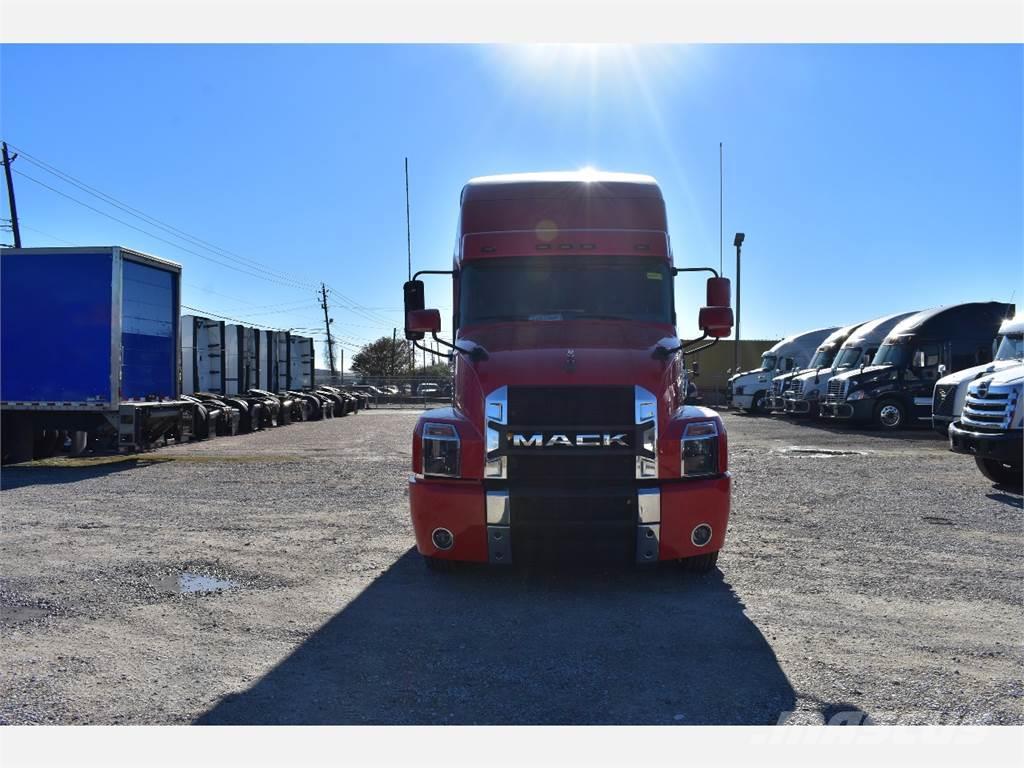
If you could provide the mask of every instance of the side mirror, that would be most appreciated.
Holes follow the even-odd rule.
[[[712,277],[707,280],[706,294],[707,298],[707,305],[699,310],[698,326],[702,332],[713,338],[721,338],[731,335],[733,324],[733,313],[730,306],[731,284],[728,278]]]
[[[423,310],[425,305],[424,298],[424,283],[420,280],[412,280],[405,283],[403,288],[404,292],[404,305],[406,321],[405,330],[405,338],[408,340],[421,340],[425,337],[425,333],[417,330],[410,325],[410,314]]]
[[[940,377],[945,375],[947,371],[947,368],[945,364],[940,364],[938,367],[938,374]]]
[[[701,308],[699,312],[698,325],[701,331],[713,338],[722,338],[730,335],[733,327],[733,310],[727,306],[707,306]]]
[[[923,350],[917,350],[913,356],[911,366],[914,368],[925,368],[925,354]]]
[[[426,333],[435,333],[441,330],[441,317],[438,309],[420,309],[406,312],[406,339],[423,339]]]

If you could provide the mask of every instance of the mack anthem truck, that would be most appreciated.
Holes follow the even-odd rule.
[[[409,496],[417,547],[429,568],[447,569],[460,560],[502,564],[585,559],[643,564],[671,560],[697,571],[713,569],[724,540],[731,505],[726,431],[720,416],[710,409],[686,404],[685,356],[731,333],[729,282],[707,267],[674,267],[662,192],[653,177],[632,174],[544,173],[483,177],[470,180],[463,188],[452,270],[419,272],[405,285],[406,337],[418,346],[426,334],[449,347],[454,359],[452,405],[423,412],[414,428]],[[683,343],[676,332],[673,277],[679,272],[708,271],[707,304],[698,314],[699,338]],[[422,274],[448,274],[453,284],[452,341],[441,340],[441,313],[425,308]]]

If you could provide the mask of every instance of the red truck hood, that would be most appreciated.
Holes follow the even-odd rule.
[[[456,375],[462,378],[456,391],[460,393],[458,407],[476,423],[480,423],[482,400],[485,395],[503,385],[639,385],[657,395],[665,411],[674,410],[673,367],[670,361],[651,355],[655,346],[661,339],[674,340],[671,326],[601,321],[570,321],[546,323],[511,323],[464,329],[459,338],[482,345],[488,353],[488,359],[470,362],[460,354]]]

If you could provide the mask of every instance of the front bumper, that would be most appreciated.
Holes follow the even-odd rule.
[[[817,415],[819,412],[819,400],[810,400],[788,397],[783,400],[783,409],[787,414],[800,415]]]
[[[516,491],[487,491],[481,482],[427,479],[412,475],[409,482],[410,507],[418,552],[424,555],[441,559],[509,564],[517,560],[518,546],[513,546],[526,524]],[[632,522],[627,521],[622,542],[634,562],[643,563],[691,557],[719,550],[724,544],[730,510],[731,476],[726,474],[713,478],[669,481],[635,490]],[[560,504],[572,507],[574,526],[553,522],[545,534],[546,551],[557,558],[561,553],[578,553],[578,540],[598,530],[603,523],[595,520],[592,526],[586,518],[587,509],[580,507],[580,497],[563,487],[544,490],[534,489],[529,492],[532,504],[542,492],[548,494],[542,501],[556,508]],[[446,528],[455,539],[449,550],[440,550],[434,543],[432,535],[437,528]],[[703,523],[711,527],[711,538],[699,547],[693,540],[694,529]],[[586,494],[595,499],[601,498],[601,489],[589,489]],[[534,518],[529,524],[533,532],[545,526]]]
[[[732,408],[737,409],[742,409],[746,410],[751,408],[753,404],[753,394],[732,394],[729,403]]]
[[[842,401],[826,401],[821,404],[819,415],[824,418],[839,420],[846,420],[860,422],[867,422],[873,418],[874,404],[874,399],[870,398],[852,402]]]
[[[1024,440],[1024,430],[1010,430],[1003,432],[975,432],[966,430],[957,422],[950,426],[948,432],[951,452],[970,455],[977,458],[990,459],[1013,466],[1022,466],[1022,440]]]

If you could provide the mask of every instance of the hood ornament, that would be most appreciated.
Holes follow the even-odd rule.
[[[576,367],[576,358],[574,349],[566,349],[566,357],[564,367],[567,372],[573,372]]]

